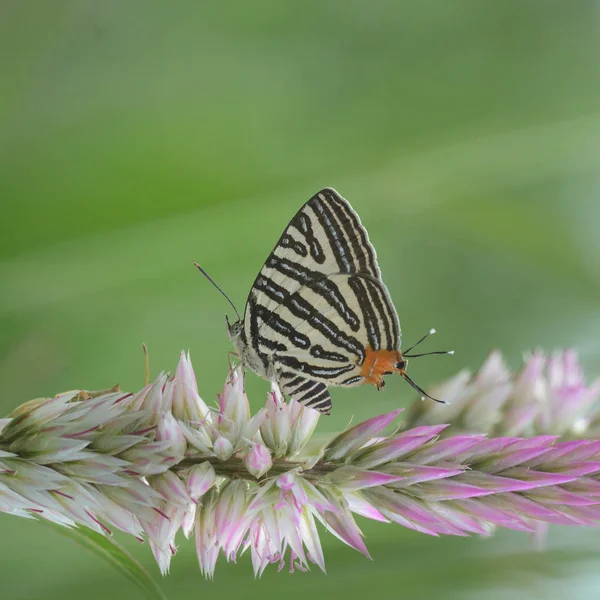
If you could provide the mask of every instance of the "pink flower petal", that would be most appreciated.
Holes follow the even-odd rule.
[[[398,409],[389,413],[372,418],[347,430],[332,440],[325,451],[325,457],[330,460],[338,460],[352,453],[360,448],[368,441],[372,438],[378,436],[397,416],[404,409]]]

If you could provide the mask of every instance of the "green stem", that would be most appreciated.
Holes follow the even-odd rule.
[[[184,459],[173,468],[176,470],[182,470],[198,464],[209,462],[214,469],[217,475],[225,477],[252,480],[257,480],[254,476],[250,474],[244,464],[243,459],[234,456],[226,460],[221,460],[214,456],[195,456]],[[319,462],[311,468],[302,471],[303,477],[307,479],[319,479],[339,468],[337,464]],[[263,477],[275,477],[297,469],[302,467],[302,463],[296,463],[280,459],[276,459],[271,468]]]

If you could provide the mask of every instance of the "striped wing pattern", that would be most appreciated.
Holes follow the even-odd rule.
[[[284,392],[300,402],[324,412],[330,412],[331,402],[326,386],[352,386],[362,383],[361,368],[366,348],[394,350],[400,348],[400,331],[397,314],[381,277],[375,251],[359,218],[347,201],[330,187],[318,193],[303,206],[289,224],[255,280],[248,298],[244,317],[243,342],[264,373],[275,378]]]

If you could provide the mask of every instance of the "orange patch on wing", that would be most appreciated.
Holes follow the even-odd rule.
[[[396,367],[397,363],[403,360],[401,353],[397,350],[374,350],[370,347],[366,347],[365,355],[360,374],[364,379],[362,383],[366,384],[369,383],[375,385],[379,390],[384,386],[383,375],[395,372],[402,374],[403,370]]]

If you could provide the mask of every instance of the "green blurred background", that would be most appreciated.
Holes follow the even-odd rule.
[[[141,342],[149,346],[152,372],[174,368],[180,349],[191,349],[202,396],[212,402],[226,375],[228,346],[224,326],[225,302],[191,266],[197,259],[242,307],[251,282],[285,225],[302,203],[323,186],[332,185],[353,203],[370,233],[409,343],[435,325],[439,333],[429,347],[455,347],[456,356],[412,363],[411,375],[424,386],[465,367],[476,369],[492,346],[501,348],[514,368],[526,349],[577,346],[590,377],[600,374],[600,60],[600,3],[592,1],[454,1],[154,2],[1,0],[0,5],[0,199],[0,369],[2,414],[29,398],[74,388],[98,389],[119,382],[124,390],[139,389],[145,376]],[[198,571],[192,543],[182,540],[169,577],[159,583],[171,599],[217,594],[223,598],[258,598],[274,592],[289,598],[361,597],[370,594],[413,598],[593,598],[600,589],[600,531],[552,528],[547,553],[535,553],[525,535],[507,532],[488,539],[433,539],[390,525],[364,523],[374,563],[329,538],[323,538],[329,573],[276,573],[274,567],[255,583],[247,556],[237,566],[218,563],[216,583],[205,583]],[[141,591],[90,554],[36,523],[0,515],[2,595],[7,598],[142,598]],[[380,395],[373,389],[334,391],[334,415],[319,424],[323,431],[341,429],[351,417],[362,419],[411,402],[412,392],[398,377]],[[267,384],[250,374],[247,385],[254,407],[262,404]],[[148,547],[120,538],[158,579]]]

